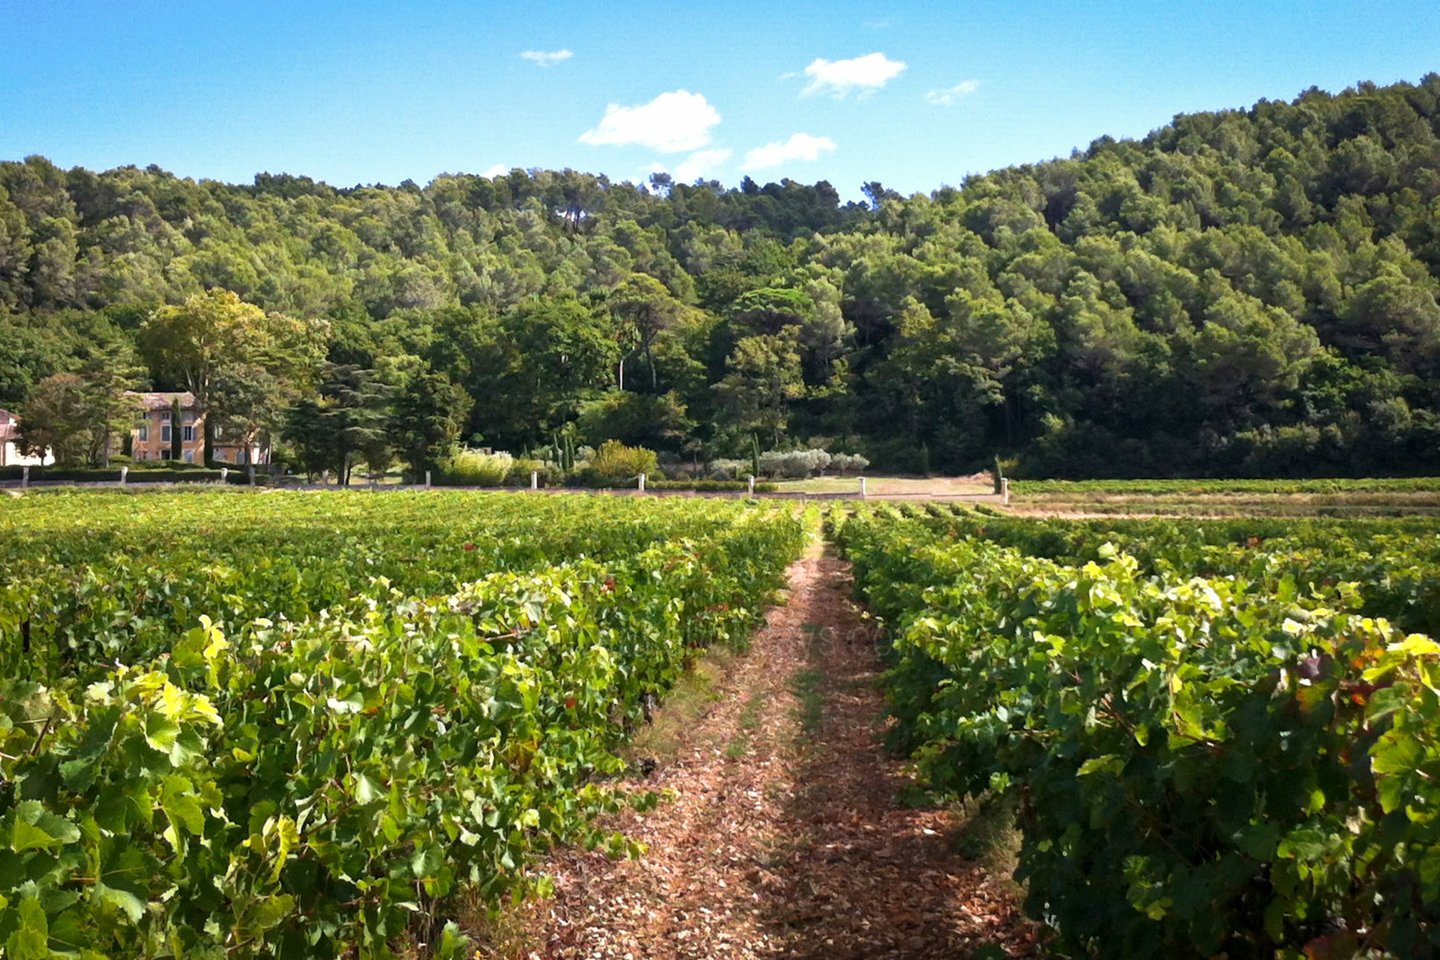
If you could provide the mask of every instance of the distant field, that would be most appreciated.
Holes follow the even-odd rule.
[[[934,496],[985,495],[993,492],[989,481],[978,482],[970,478],[867,477],[867,494],[874,496]],[[800,492],[820,494],[847,493],[858,492],[859,477],[821,477],[803,480],[781,481],[775,485],[780,492]]]
[[[1440,516],[1440,478],[1390,478],[1378,479],[1256,480],[1166,480],[1014,481],[1011,507],[1015,512],[1065,515],[1242,516],[1326,516],[1341,517]]]
[[[1115,495],[1235,494],[1407,493],[1426,492],[1440,493],[1440,477],[1416,478],[1346,478],[1291,480],[1244,479],[1084,480],[1016,480],[1011,483],[1012,495],[1029,498],[1035,496],[1096,494]]]

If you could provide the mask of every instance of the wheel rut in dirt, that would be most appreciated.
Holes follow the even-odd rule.
[[[555,881],[555,896],[531,905],[525,919],[532,958],[717,958],[724,957],[847,958],[934,958],[1034,955],[1035,929],[1020,916],[1008,877],[989,875],[954,852],[951,815],[945,810],[905,808],[898,800],[907,783],[903,766],[882,747],[883,702],[876,683],[879,667],[873,628],[849,600],[849,568],[817,546],[789,569],[789,591],[720,683],[712,707],[685,730],[673,760],[660,764],[641,785],[675,795],[649,814],[626,814],[615,826],[649,848],[639,860],[619,861],[580,851],[559,851],[545,867]]]

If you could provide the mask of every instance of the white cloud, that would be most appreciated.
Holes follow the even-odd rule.
[[[666,153],[698,150],[710,143],[710,129],[721,122],[720,115],[702,94],[691,93],[683,89],[661,94],[648,103],[631,107],[609,104],[598,126],[580,135],[581,142],[593,145],[641,145]]]
[[[884,53],[876,52],[852,59],[832,61],[818,57],[805,68],[804,74],[812,79],[802,92],[805,97],[823,92],[842,99],[852,91],[869,92],[880,88],[906,69],[904,61],[890,60]]]
[[[742,165],[744,170],[756,170],[778,166],[788,161],[814,161],[824,154],[835,151],[836,143],[828,137],[819,137],[804,133],[794,133],[788,140],[774,142],[748,151]]]
[[[525,50],[520,54],[522,58],[532,62],[541,67],[546,68],[569,59],[573,56],[573,51],[566,48],[554,51]]]
[[[662,170],[670,173],[675,182],[688,184],[700,179],[713,179],[716,171],[722,167],[733,155],[733,150],[726,148],[713,148],[696,151],[677,164],[670,166],[656,163],[653,169],[658,171]]]
[[[926,99],[930,104],[938,106],[951,106],[960,99],[976,92],[979,88],[980,84],[978,80],[970,79],[950,87],[934,89],[927,92]]]
[[[508,175],[512,168],[504,164],[498,163],[493,165],[479,175],[485,178],[493,178]]]

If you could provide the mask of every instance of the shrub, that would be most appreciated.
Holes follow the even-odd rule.
[[[710,479],[719,481],[734,480],[749,472],[750,465],[749,461],[732,459],[717,459],[711,462],[708,475]]]
[[[831,463],[831,455],[824,450],[798,450],[789,452],[773,451],[762,453],[760,457],[760,470],[763,475],[771,477],[801,479],[817,475],[825,470]]]
[[[486,453],[469,449],[459,449],[442,463],[439,480],[442,485],[496,487],[503,485],[515,462],[511,454],[504,452]]]
[[[870,460],[862,455],[840,453],[831,455],[830,468],[840,474],[857,474],[867,468],[870,464]]]
[[[564,485],[566,473],[559,464],[552,461],[529,458],[521,458],[514,461],[506,477],[505,485],[517,487],[529,487],[532,472],[537,473],[540,487],[551,487]]]
[[[659,469],[657,455],[654,451],[641,447],[631,447],[617,441],[609,440],[602,445],[590,461],[590,471],[598,482],[612,484],[627,483],[643,473],[654,479],[664,479]]]

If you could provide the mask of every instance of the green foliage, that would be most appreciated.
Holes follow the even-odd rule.
[[[513,450],[531,449],[588,412],[615,387],[664,403],[615,402],[612,437],[658,449],[736,455],[753,432],[767,445],[845,436],[884,468],[974,472],[1000,449],[1028,476],[1304,476],[1440,472],[1440,252],[1434,146],[1440,127],[1440,75],[1411,83],[1303,93],[1293,101],[1182,116],[1138,141],[1102,137],[1072,157],[994,171],[908,199],[871,182],[868,203],[842,204],[830,183],[669,184],[656,192],[573,171],[441,176],[425,186],[335,188],[300,177],[260,175],[249,186],[183,179],[157,169],[63,170],[41,157],[0,164],[0,402],[15,410],[47,376],[76,372],[102,332],[140,345],[159,387],[188,387],[228,433],[274,432],[285,408],[308,393],[317,358],[380,372],[384,357],[414,356],[476,398],[459,436]]]
[[[473,401],[460,387],[443,374],[425,373],[408,379],[394,397],[391,428],[395,441],[412,481],[422,480],[425,472],[438,470],[453,446]]]
[[[680,397],[674,391],[659,396],[616,391],[608,393],[582,406],[576,426],[580,437],[587,443],[597,446],[610,438],[627,444],[667,450],[678,450],[695,425]]]
[[[640,447],[631,447],[615,440],[607,440],[599,448],[590,462],[589,471],[596,482],[609,485],[617,485],[631,483],[641,474],[658,479],[663,479],[655,451]]]
[[[189,296],[182,305],[161,307],[148,317],[138,332],[138,344],[157,379],[181,386],[194,395],[197,414],[205,417],[205,460],[209,462],[215,423],[228,416],[241,421],[261,420],[259,426],[271,426],[271,416],[257,416],[253,399],[239,385],[261,380],[262,392],[283,396],[307,382],[320,357],[328,330],[322,322],[301,320],[277,313],[268,313],[231,290],[216,288]]]
[[[1082,543],[1067,543],[1064,526],[942,515],[905,519],[884,509],[836,525],[864,597],[890,628],[893,666],[886,676],[898,734],[933,789],[977,797],[999,790],[1017,797],[1023,840],[1017,876],[1027,883],[1029,909],[1057,927],[1059,949],[1081,955],[1170,956],[1426,955],[1440,945],[1440,836],[1429,810],[1440,801],[1440,646],[1423,634],[1406,635],[1372,612],[1408,615],[1413,601],[1382,589],[1368,596],[1367,564],[1404,556],[1404,542],[1390,543],[1385,527],[1316,527],[1312,534],[1343,559],[1315,571],[1283,541],[1209,548],[1182,529],[1136,528],[1160,534],[1143,564],[1094,527],[1075,530]],[[1439,570],[1431,554],[1411,564]]]
[[[67,467],[107,465],[112,451],[122,447],[121,439],[127,439],[139,406],[128,392],[137,385],[139,372],[127,345],[102,337],[88,347],[89,356],[75,373],[55,373],[35,384],[20,411],[20,447],[36,455],[50,450],[57,464]]]
[[[461,449],[453,452],[442,462],[438,482],[446,485],[492,487],[502,486],[516,468],[516,461],[512,455],[503,451],[490,453],[467,449]]]
[[[326,362],[323,367],[317,396],[299,399],[285,412],[284,435],[294,449],[299,465],[312,476],[327,471],[333,472],[340,485],[348,485],[352,466],[364,460],[374,469],[382,469],[388,460],[392,437],[392,404],[395,392],[394,385],[386,382],[375,371],[354,365]],[[407,432],[403,439],[411,445],[419,442],[415,434]],[[441,405],[456,401],[453,397]],[[419,408],[408,408],[411,414]]]
[[[711,501],[661,504],[594,498],[517,498],[439,492],[420,496],[225,496],[135,499],[94,495],[29,499],[2,517],[0,647],[9,664],[0,697],[0,941],[7,957],[47,957],[82,947],[86,956],[390,957],[417,914],[432,914],[462,883],[491,904],[536,886],[527,863],[556,843],[595,844],[620,855],[634,846],[595,821],[631,801],[602,782],[624,766],[616,751],[650,699],[668,691],[699,646],[743,638],[805,538],[797,517]],[[42,601],[54,608],[44,620],[75,642],[73,649],[30,629]],[[463,940],[452,926],[443,934],[440,956],[463,956]],[[196,535],[212,522],[247,544]],[[20,549],[20,536],[50,550],[42,559]],[[143,551],[144,563],[128,569],[125,550]],[[343,543],[363,550],[369,564],[344,555]],[[37,662],[55,671],[42,685]]]

